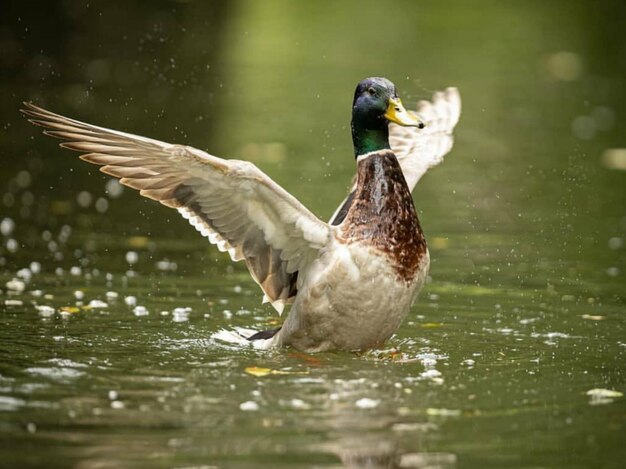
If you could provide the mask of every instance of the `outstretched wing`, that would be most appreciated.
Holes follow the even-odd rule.
[[[453,131],[460,118],[461,108],[461,102],[460,95],[457,89],[451,87],[442,92],[436,92],[430,102],[424,100],[418,102],[416,111],[409,111],[420,118],[426,125],[422,130],[415,127],[405,127],[390,123],[389,129],[390,133],[389,141],[391,147],[398,159],[411,192],[419,180],[430,168],[442,162],[445,155],[453,148]]]
[[[461,102],[460,95],[457,89],[451,87],[442,92],[436,92],[433,96],[432,101],[419,101],[415,111],[407,111],[419,117],[426,125],[422,130],[415,127],[404,127],[393,123],[389,123],[389,141],[391,148],[397,156],[409,189],[412,191],[419,180],[430,168],[442,162],[444,157],[451,149],[453,145],[453,137],[452,133],[459,119],[461,111]],[[342,222],[352,202],[355,188],[354,180],[350,193],[332,216],[330,223],[336,225]]]
[[[60,146],[85,153],[80,158],[101,166],[100,171],[119,178],[121,183],[140,191],[141,195],[151,198],[177,210],[204,236],[222,251],[226,251],[234,261],[245,260],[251,275],[264,291],[265,297],[279,312],[295,297],[297,272],[318,256],[318,251],[326,245],[330,231],[329,225],[321,221],[292,196],[251,163],[237,160],[225,160],[188,146],[170,144],[147,138],[83,123],[26,103],[23,113],[30,117],[30,122],[48,129],[43,133],[65,140]]]

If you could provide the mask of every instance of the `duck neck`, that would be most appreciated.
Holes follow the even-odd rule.
[[[396,157],[391,150],[383,150],[368,154],[357,160],[357,175],[355,199],[364,201],[367,209],[376,212],[380,212],[384,210],[384,206],[391,201],[390,195],[397,196],[396,192],[400,192],[404,193],[408,191],[401,169]]]
[[[382,126],[374,128],[366,128],[353,120],[351,126],[355,157],[376,151],[387,149],[390,149],[389,140],[389,135],[388,126],[385,122]]]
[[[399,162],[391,150],[383,150],[358,158],[357,171],[357,184],[349,199],[350,205],[344,216],[341,232],[344,240],[362,243],[373,247],[386,255],[401,280],[408,282],[412,282],[427,256],[426,244],[415,209],[410,191],[404,178]]]

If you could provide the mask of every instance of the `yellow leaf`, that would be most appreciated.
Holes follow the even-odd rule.
[[[80,312],[80,308],[73,306],[64,306],[66,307],[61,307],[60,310],[68,313],[75,314],[79,312]]]
[[[288,371],[276,370],[268,368],[258,367],[247,367],[244,371],[249,374],[258,377],[262,377],[270,375],[291,375],[304,374],[308,374],[308,371],[296,372],[298,371]]]
[[[440,327],[444,325],[443,323],[436,323],[430,322],[428,323],[422,323],[420,326],[423,328],[435,328]]]
[[[249,374],[254,376],[261,377],[266,376],[272,373],[273,370],[269,369],[270,368],[254,367],[246,367],[244,371]]]

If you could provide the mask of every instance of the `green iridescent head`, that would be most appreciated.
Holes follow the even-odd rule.
[[[406,111],[397,95],[395,86],[390,80],[380,77],[371,77],[363,80],[358,84],[354,95],[351,127],[355,152],[356,156],[375,151],[389,148],[388,135],[388,125],[390,121],[400,125],[423,128],[424,124],[413,115]]]

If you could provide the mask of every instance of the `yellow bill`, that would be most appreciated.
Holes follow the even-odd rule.
[[[406,111],[399,98],[390,98],[388,107],[384,117],[388,120],[402,126],[411,126],[421,128],[425,127],[424,123],[412,114]]]

